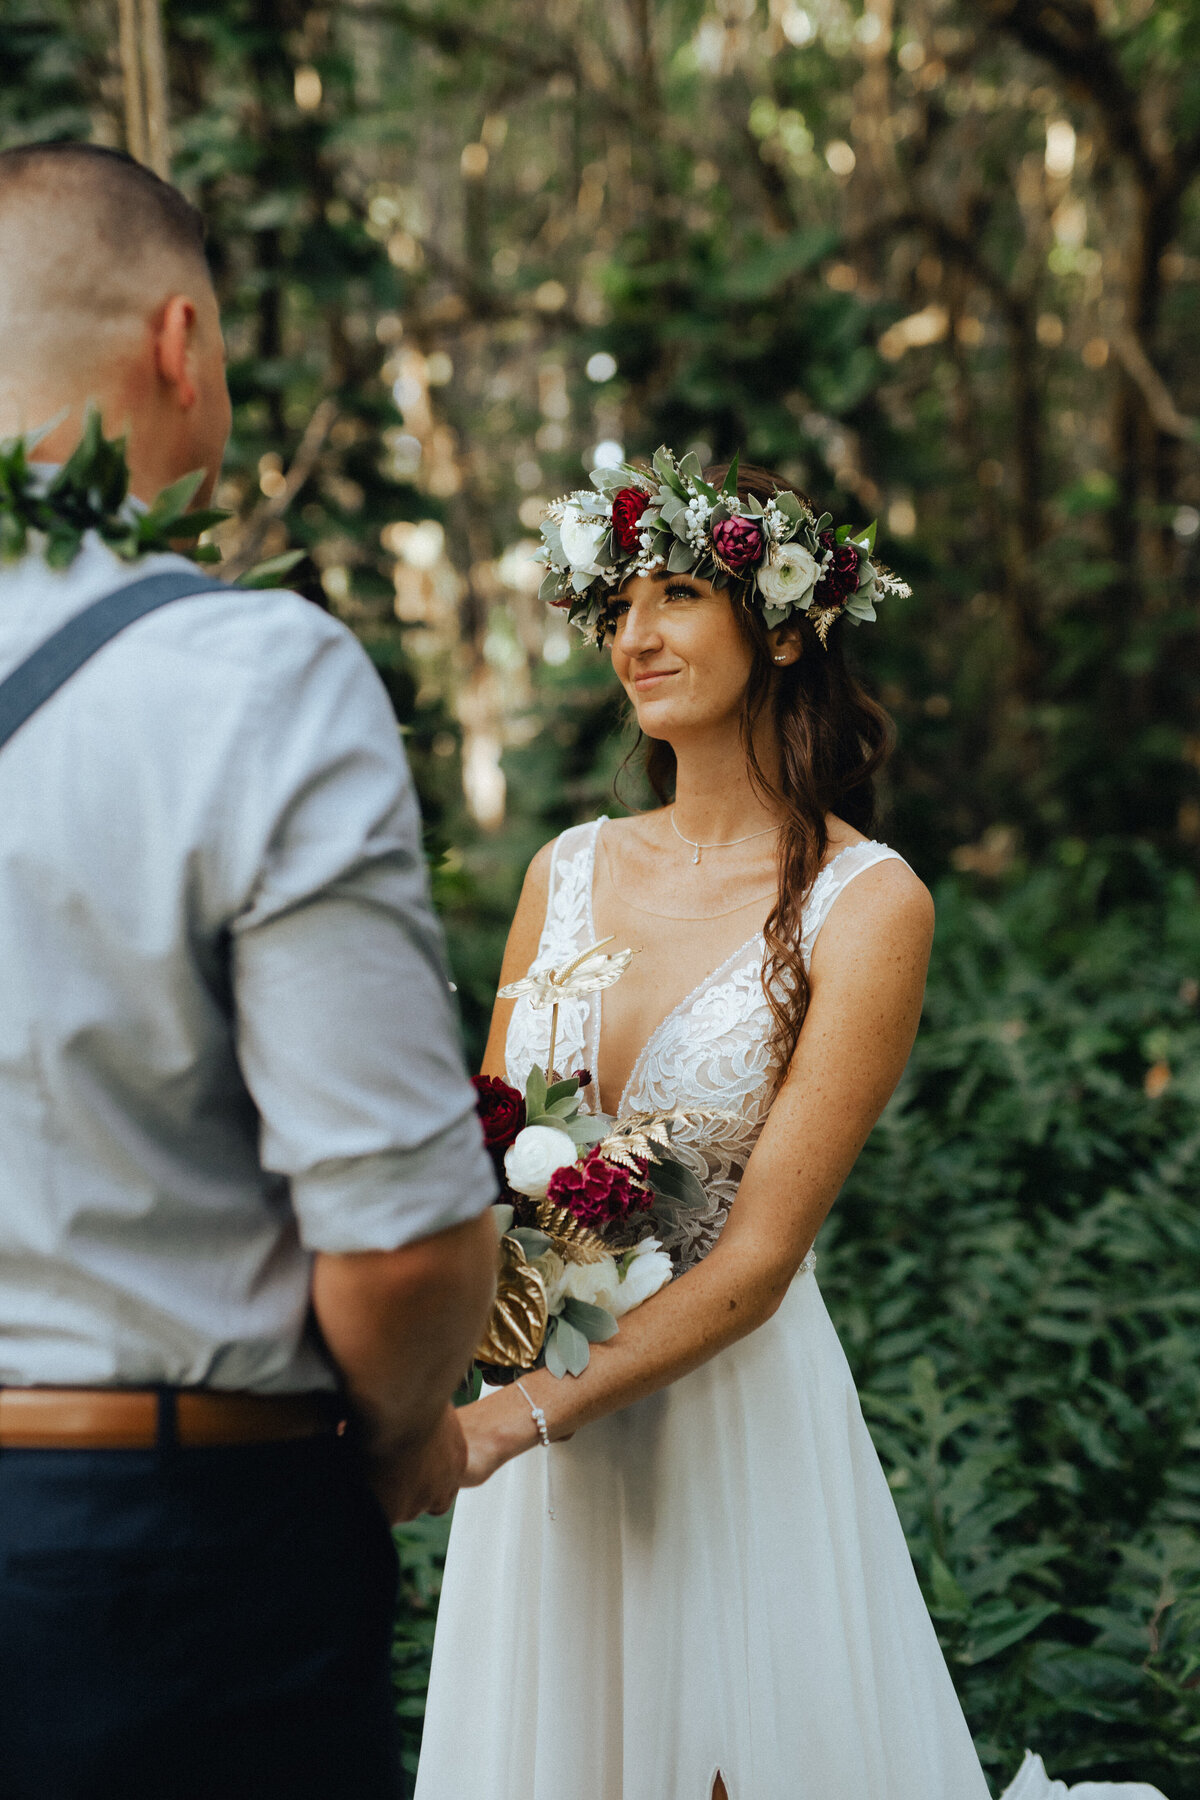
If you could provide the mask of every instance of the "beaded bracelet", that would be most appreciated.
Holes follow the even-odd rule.
[[[515,1383],[522,1393],[530,1407],[531,1412],[540,1441],[545,1448],[549,1449],[551,1441],[549,1436],[547,1420],[544,1410],[532,1399],[524,1385],[518,1377]]]

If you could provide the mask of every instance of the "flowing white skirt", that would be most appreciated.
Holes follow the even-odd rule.
[[[731,1800],[988,1800],[989,1793],[923,1601],[886,1481],[864,1423],[849,1370],[813,1275],[799,1275],[776,1315],[755,1333],[656,1396],[580,1431],[572,1441],[524,1454],[457,1502],[437,1631],[416,1800],[708,1800],[719,1769]]]

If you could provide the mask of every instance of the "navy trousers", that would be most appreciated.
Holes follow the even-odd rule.
[[[397,1569],[390,1534],[348,1442],[330,1435],[277,1446],[87,1452],[0,1449],[0,1800],[399,1800],[402,1790],[390,1681],[390,1649]]]

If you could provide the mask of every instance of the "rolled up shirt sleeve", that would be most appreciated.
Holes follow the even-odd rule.
[[[264,682],[255,731],[240,774],[239,829],[228,876],[241,893],[230,927],[238,1051],[246,1083],[260,1113],[262,1165],[289,1180],[300,1237],[308,1250],[340,1253],[395,1248],[476,1217],[496,1195],[462,1055],[439,929],[430,903],[415,793],[386,693],[363,651],[344,629],[318,613]]]

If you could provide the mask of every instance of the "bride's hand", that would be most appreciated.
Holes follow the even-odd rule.
[[[538,1444],[537,1432],[528,1405],[514,1406],[512,1399],[513,1388],[506,1388],[459,1408],[456,1415],[466,1441],[467,1460],[462,1482],[463,1487],[481,1486],[504,1463]]]

